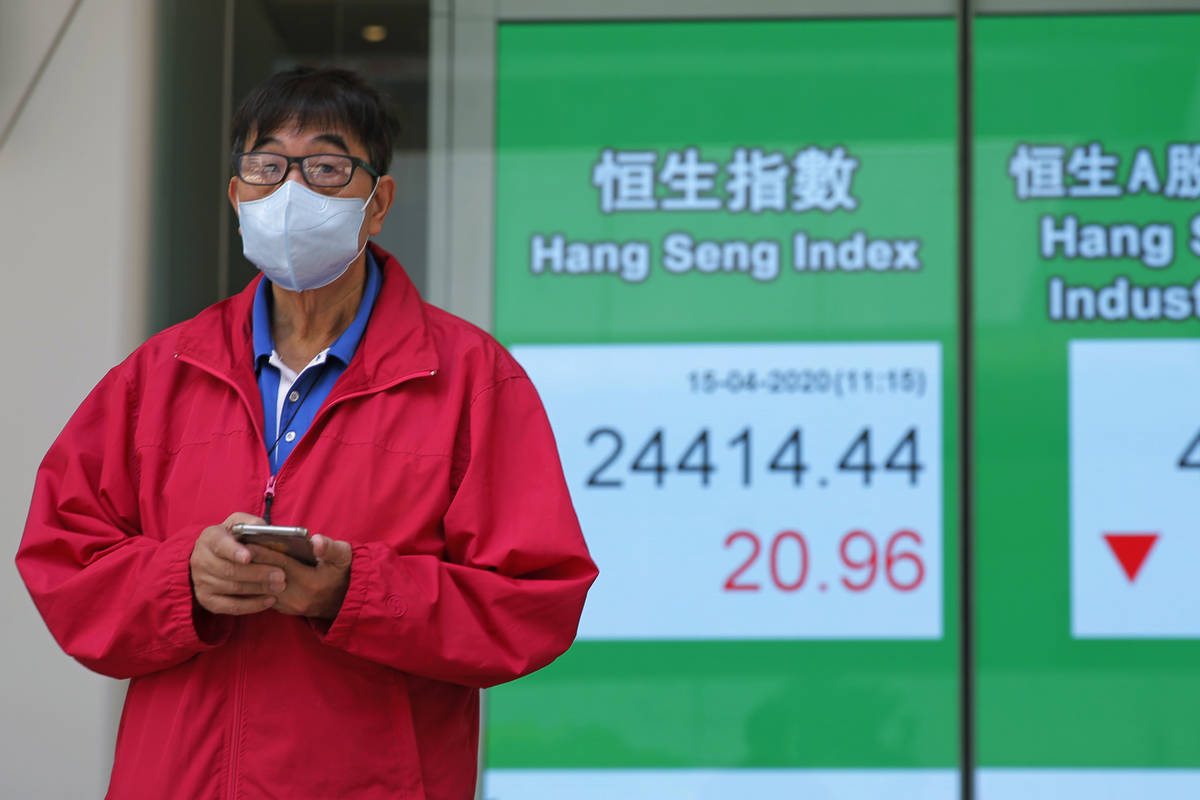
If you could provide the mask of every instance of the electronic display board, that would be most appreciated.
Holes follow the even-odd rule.
[[[1200,581],[1200,531],[1193,505],[1200,488],[1200,326],[1200,218],[1199,15],[1148,15],[984,17],[975,20],[975,224],[974,228],[976,579],[978,788],[980,799],[1200,797],[1200,687]]]
[[[499,24],[497,49],[495,331],[530,373],[546,405],[584,532],[600,569],[572,651],[538,674],[488,692],[485,794],[488,798],[789,796],[955,798],[959,785],[957,120],[956,29],[950,18]]]

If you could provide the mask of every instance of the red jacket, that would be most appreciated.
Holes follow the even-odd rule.
[[[298,525],[353,544],[350,585],[339,614],[327,629],[309,620],[269,611],[241,617],[211,615],[193,602],[188,560],[200,531],[238,510],[261,514],[269,473],[250,331],[254,286],[151,339],[105,376],[68,423],[39,468],[17,565],[42,616],[64,650],[97,673],[131,679],[119,731],[109,797],[250,800],[258,798],[471,798],[475,780],[479,713],[478,689],[535,671],[562,653],[574,638],[586,591],[596,576],[568,496],[551,431],[534,388],[518,364],[486,333],[424,302],[393,257],[375,248],[385,280],[355,357],[277,476],[271,522]]]

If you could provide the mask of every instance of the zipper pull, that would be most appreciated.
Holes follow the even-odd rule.
[[[275,498],[276,475],[271,475],[267,483],[264,495],[264,509],[263,518],[269,524],[271,520],[271,507]]]

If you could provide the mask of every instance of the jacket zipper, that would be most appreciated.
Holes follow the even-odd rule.
[[[269,476],[264,494],[264,505],[263,518],[269,525],[271,521],[271,508],[275,498],[276,475]]]

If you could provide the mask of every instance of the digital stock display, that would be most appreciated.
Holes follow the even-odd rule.
[[[1200,552],[1200,533],[1192,507],[1200,481],[1200,418],[1195,401],[1200,383],[1200,339],[1196,339],[1200,291],[1200,136],[1194,42],[1200,30],[1198,14],[978,17],[974,27],[974,291],[976,403],[974,416],[976,711],[979,797],[1030,798],[1200,797],[1200,696],[1193,679],[1200,661],[1200,589],[1191,574]]]
[[[503,24],[498,31],[496,330],[533,379],[546,405],[581,522],[600,571],[571,651],[545,672],[489,693],[486,795],[497,800],[513,797],[795,796],[952,798],[958,795],[958,301],[955,32],[953,20]]]
[[[486,797],[690,797],[959,798],[964,735],[974,743],[973,782],[981,799],[1200,797],[1200,587],[1200,537],[1191,503],[1200,486],[1200,73],[1195,56],[1198,14],[978,16],[972,25],[971,307],[961,302],[958,29],[951,18],[500,24],[497,33],[495,331],[533,378],[550,415],[577,510],[599,570],[573,650],[543,672],[488,693]],[[969,466],[975,568],[963,576],[960,486]],[[975,700],[971,731],[963,731],[960,697],[969,679]],[[963,358],[971,365],[973,407],[961,409]],[[960,653],[965,623],[975,631],[970,675]],[[973,584],[972,608],[959,608],[963,577]]]

